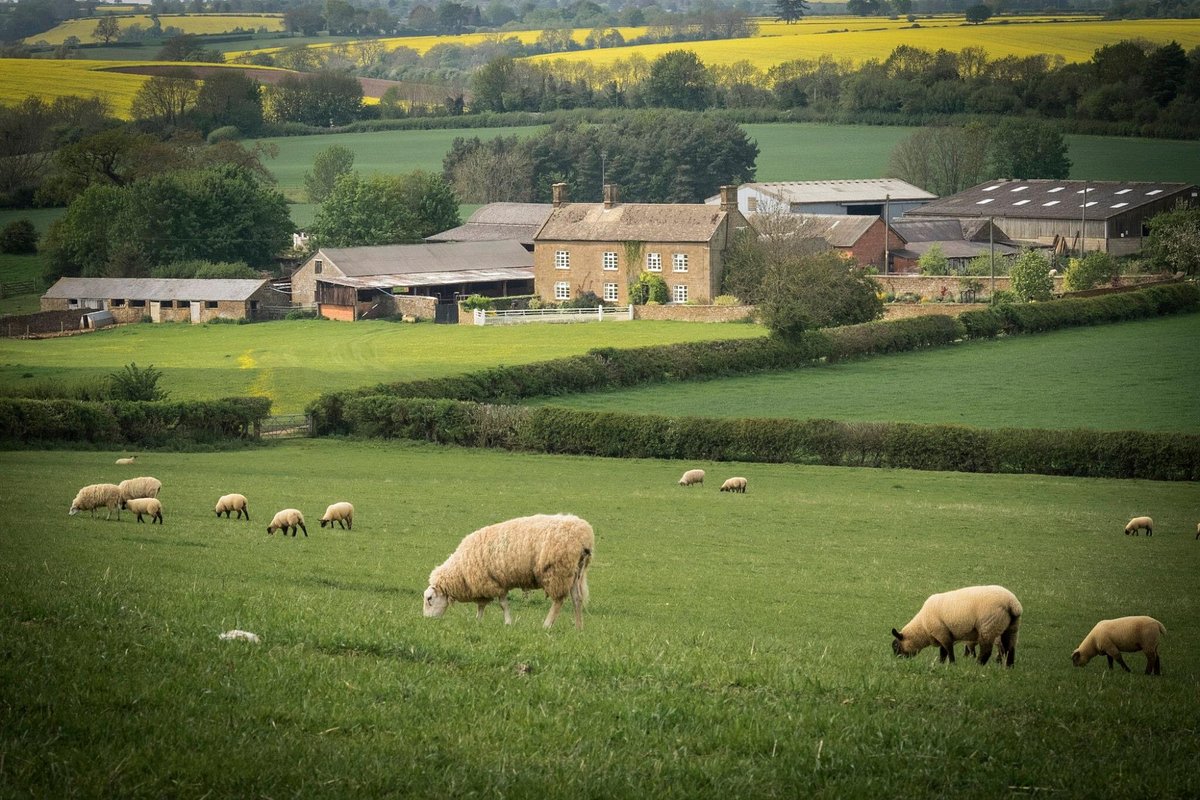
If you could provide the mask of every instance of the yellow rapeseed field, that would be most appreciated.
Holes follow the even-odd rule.
[[[920,29],[903,20],[898,21],[844,17],[821,17],[794,24],[764,23],[755,38],[647,45],[633,47],[591,50],[531,57],[538,61],[590,62],[594,66],[607,66],[637,54],[651,62],[670,50],[691,49],[706,65],[727,65],[746,60],[762,70],[794,59],[815,59],[825,55],[858,63],[871,59],[885,59],[894,48],[902,44],[929,50],[945,49],[955,52],[972,45],[984,48],[992,58],[1047,53],[1061,55],[1068,62],[1087,61],[1098,47],[1126,39],[1141,38],[1160,45],[1175,40],[1186,50],[1200,45],[1200,19],[1105,21],[1098,20],[1030,21],[1026,18],[1015,18],[1008,24],[964,25],[960,17],[919,20]]]
[[[174,27],[190,34],[217,34],[233,32],[237,29],[253,31],[263,28],[271,32],[284,31],[283,17],[279,14],[218,14],[172,15],[163,14],[158,17],[162,28]],[[67,37],[76,36],[83,44],[98,41],[93,36],[99,17],[66,20],[51,30],[25,38],[27,44],[43,42],[59,46]],[[115,14],[121,28],[135,24],[149,29],[152,25],[148,14]]]

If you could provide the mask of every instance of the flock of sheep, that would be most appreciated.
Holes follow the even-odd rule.
[[[488,603],[499,601],[506,625],[512,622],[508,599],[508,591],[542,589],[552,604],[543,626],[552,627],[567,597],[571,597],[576,628],[582,629],[582,610],[588,599],[587,570],[594,551],[594,530],[585,520],[570,514],[539,514],[486,526],[466,536],[448,559],[432,571],[423,597],[425,617],[441,617],[453,602],[474,602],[480,619]],[[1013,593],[1000,585],[967,587],[930,596],[902,630],[891,629],[894,654],[910,658],[935,643],[939,648],[939,661],[955,661],[954,647],[959,641],[966,644],[965,654],[986,665],[995,649],[998,663],[1013,666],[1023,606]],[[1166,627],[1150,616],[1132,616],[1098,622],[1071,655],[1074,665],[1081,666],[1103,652],[1111,670],[1115,662],[1129,672],[1121,653],[1143,651],[1147,658],[1146,674],[1162,674],[1157,644]],[[69,509],[70,514],[106,507],[110,513],[124,509],[162,524],[161,482],[152,477],[138,477],[115,484],[98,484],[82,487]],[[308,535],[301,511],[289,508],[276,513],[266,531]],[[222,495],[215,507],[216,515],[249,520],[248,503],[243,494]],[[353,506],[345,501],[330,505],[320,520],[321,527],[337,523],[344,529],[352,529]],[[1154,522],[1149,516],[1131,518],[1124,531],[1126,535],[1153,534]],[[678,480],[679,486],[703,485],[705,470],[691,468]],[[746,493],[747,479],[734,476],[723,483],[719,491]]]

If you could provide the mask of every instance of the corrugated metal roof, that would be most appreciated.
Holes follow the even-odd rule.
[[[1083,219],[1098,220],[1118,216],[1144,205],[1176,197],[1185,197],[1194,202],[1197,195],[1197,186],[1184,183],[1072,181],[1036,179],[1032,180],[998,180],[987,182],[906,212],[906,217],[994,217],[1052,219]]]
[[[739,189],[753,189],[787,203],[836,203],[841,204],[884,203],[886,199],[898,201],[933,200],[938,196],[899,179],[886,178],[842,180],[766,182],[742,184]],[[709,204],[719,202],[719,195],[706,199]]]
[[[966,259],[989,254],[994,250],[996,256],[1005,256],[1020,253],[1020,247],[1011,244],[979,242],[962,240],[948,240],[946,241],[920,241],[907,243],[903,250],[895,251],[894,255],[902,257],[918,258],[927,252],[934,246],[940,247],[944,256],[953,259]]]
[[[710,242],[728,213],[707,204],[616,204],[610,209],[601,204],[571,203],[554,210],[535,237],[535,241],[593,241],[608,242],[631,241],[654,242]]]
[[[348,248],[321,248],[320,252],[326,260],[348,277],[412,275],[416,273],[442,273],[486,269],[532,268],[534,256],[518,241],[505,240],[481,242],[454,242],[442,244],[409,244]]]
[[[463,225],[426,237],[426,241],[435,242],[514,240],[532,244],[534,235],[546,220],[553,209],[552,204],[520,203],[491,203],[477,209]]]
[[[531,280],[535,277],[532,268],[519,268],[503,269],[488,269],[458,270],[443,272],[374,275],[361,277],[333,278],[323,275],[318,278],[319,282],[358,288],[390,289],[394,287],[412,287],[435,286],[508,280]]]
[[[186,300],[193,301],[242,301],[247,299],[267,283],[265,279],[166,279],[144,278],[98,278],[64,277],[55,283],[43,296],[52,299],[88,298],[93,299]]]

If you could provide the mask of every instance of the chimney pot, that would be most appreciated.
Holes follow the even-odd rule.
[[[618,186],[615,184],[605,184],[603,187],[603,203],[605,209],[610,209],[618,203]]]
[[[567,190],[568,184],[559,182],[552,185],[552,202],[554,208],[558,208],[567,203]]]
[[[728,212],[736,210],[738,206],[737,189],[737,185],[724,185],[720,187],[720,199],[721,197],[720,207],[721,211]]]

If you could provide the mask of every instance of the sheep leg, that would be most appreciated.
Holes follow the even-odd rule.
[[[1145,674],[1150,675],[1161,675],[1161,666],[1160,659],[1157,652],[1151,652],[1147,651],[1147,664]]]
[[[986,665],[991,657],[993,649],[993,643],[990,639],[984,642],[983,642],[978,645],[979,651],[978,660],[980,665]]]
[[[500,605],[504,613],[504,622],[507,626],[512,624],[512,620],[507,592],[499,598]]]
[[[1114,659],[1127,673],[1132,671],[1124,660],[1119,650],[1115,655],[1110,656],[1110,670],[1111,668],[1111,663]]]
[[[543,625],[544,628],[550,628],[554,623],[559,614],[565,598],[560,597],[553,600],[552,605]]]
[[[308,537],[307,530],[304,524],[299,522],[299,527],[303,532],[306,538]],[[295,531],[293,528],[293,537],[295,537]]]
[[[486,600],[477,601],[477,614],[476,616],[477,620],[482,620],[484,615],[485,609],[487,605],[490,601]]]

